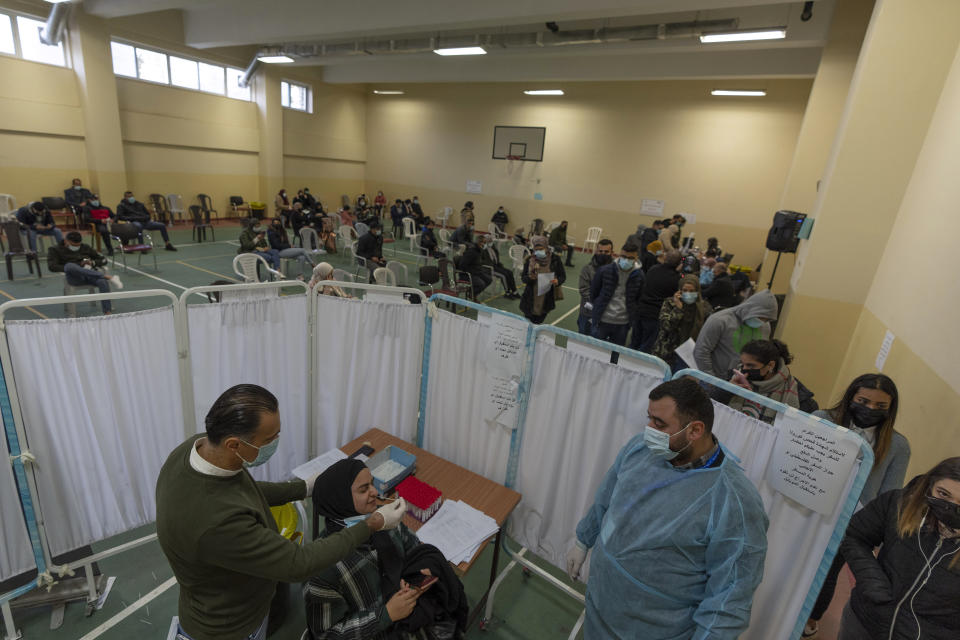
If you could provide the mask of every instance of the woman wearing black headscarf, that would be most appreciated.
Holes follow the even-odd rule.
[[[433,619],[438,596],[441,604],[461,598],[464,590],[441,555],[437,564],[430,564],[430,546],[421,544],[414,533],[402,523],[390,532],[379,532],[347,558],[312,578],[304,586],[308,640],[324,640],[361,638],[375,640],[404,640],[429,637],[423,626]],[[319,518],[325,519],[325,537],[364,519],[376,510],[377,504],[371,473],[364,463],[355,459],[337,461],[316,479],[313,495],[314,517],[314,538],[318,537]],[[418,558],[423,564],[435,568],[410,569],[412,558]],[[417,586],[421,581],[429,581],[433,575],[440,576],[440,582],[421,588]],[[419,598],[429,590],[433,605]],[[451,630],[458,626],[452,622]]]

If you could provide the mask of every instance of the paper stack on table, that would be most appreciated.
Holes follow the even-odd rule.
[[[421,542],[433,545],[439,549],[447,560],[455,564],[469,561],[487,539],[496,534],[499,528],[495,520],[489,516],[461,501],[446,500],[436,514],[416,532]]]
[[[333,449],[297,467],[292,470],[293,475],[305,481],[324,471],[338,461],[347,458],[347,454],[339,449]]]

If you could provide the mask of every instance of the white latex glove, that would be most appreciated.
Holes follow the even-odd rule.
[[[579,576],[581,568],[586,558],[588,550],[578,539],[574,545],[568,552],[566,556],[566,567],[567,573],[571,580],[576,581]]]
[[[312,499],[313,489],[316,481],[320,474],[319,472],[304,480],[306,487],[306,493],[305,500],[309,503]]]
[[[584,305],[584,309],[588,311],[592,311],[593,310],[593,306],[591,302],[586,302]]]
[[[380,513],[384,520],[384,525],[381,530],[389,530],[397,527],[401,521],[403,516],[406,511],[406,503],[403,498],[399,498],[393,502],[376,509],[376,513]]]

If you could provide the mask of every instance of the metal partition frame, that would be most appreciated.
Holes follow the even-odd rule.
[[[501,315],[528,323],[525,347],[525,359],[518,392],[518,415],[517,426],[511,430],[511,440],[507,471],[507,476],[504,481],[505,487],[512,488],[515,481],[516,468],[521,438],[520,434],[528,400],[530,377],[532,373],[532,366],[534,331],[534,325],[524,318],[512,313],[470,301],[444,294],[435,294],[429,298],[425,327],[421,377],[420,409],[417,432],[416,445],[422,448],[425,431],[426,410],[429,375],[429,367],[433,316],[440,311],[436,306],[436,301],[444,301],[474,309],[479,313],[489,313],[493,315]]]
[[[71,566],[83,566],[86,571],[89,598],[95,602],[97,595],[93,580],[92,563],[96,560],[82,559],[61,567],[53,567],[46,537],[45,528],[33,469],[27,472],[24,462],[35,462],[26,446],[28,442],[14,374],[6,329],[6,314],[10,309],[65,304],[65,296],[12,300],[0,305],[0,373],[4,387],[0,392],[0,405],[15,473],[20,489],[22,505],[37,563],[38,575],[36,581],[0,596],[0,604],[8,638],[20,638],[15,629],[9,602],[37,587],[54,585],[55,580],[51,572],[56,571],[60,577],[72,573]],[[167,298],[173,309],[178,352],[181,346],[180,335],[176,325],[179,313],[176,296],[168,290],[148,290],[76,295],[68,297],[71,304],[152,297]],[[119,553],[131,547],[130,543],[96,554],[98,559]],[[180,374],[181,387],[188,381],[181,367]],[[185,417],[188,408],[184,404]]]
[[[799,637],[812,610],[824,581],[846,531],[850,519],[853,515],[868,476],[874,464],[874,452],[866,441],[860,438],[861,464],[847,497],[841,508],[840,516],[828,543],[800,612],[791,637]],[[838,430],[844,433],[850,430],[827,420],[807,413],[794,408],[695,369],[683,369],[674,374],[673,379],[688,376],[718,387],[781,413],[800,416],[812,421]]]

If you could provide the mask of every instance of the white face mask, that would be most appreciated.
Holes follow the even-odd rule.
[[[653,454],[666,460],[672,460],[693,443],[688,442],[680,451],[673,451],[670,447],[670,443],[671,435],[647,425],[644,434],[644,440],[647,447]],[[691,423],[688,423],[685,427],[673,435],[677,435],[687,429]]]
[[[74,245],[68,244],[67,246],[70,251],[76,252],[80,250],[81,246],[82,245]]]

